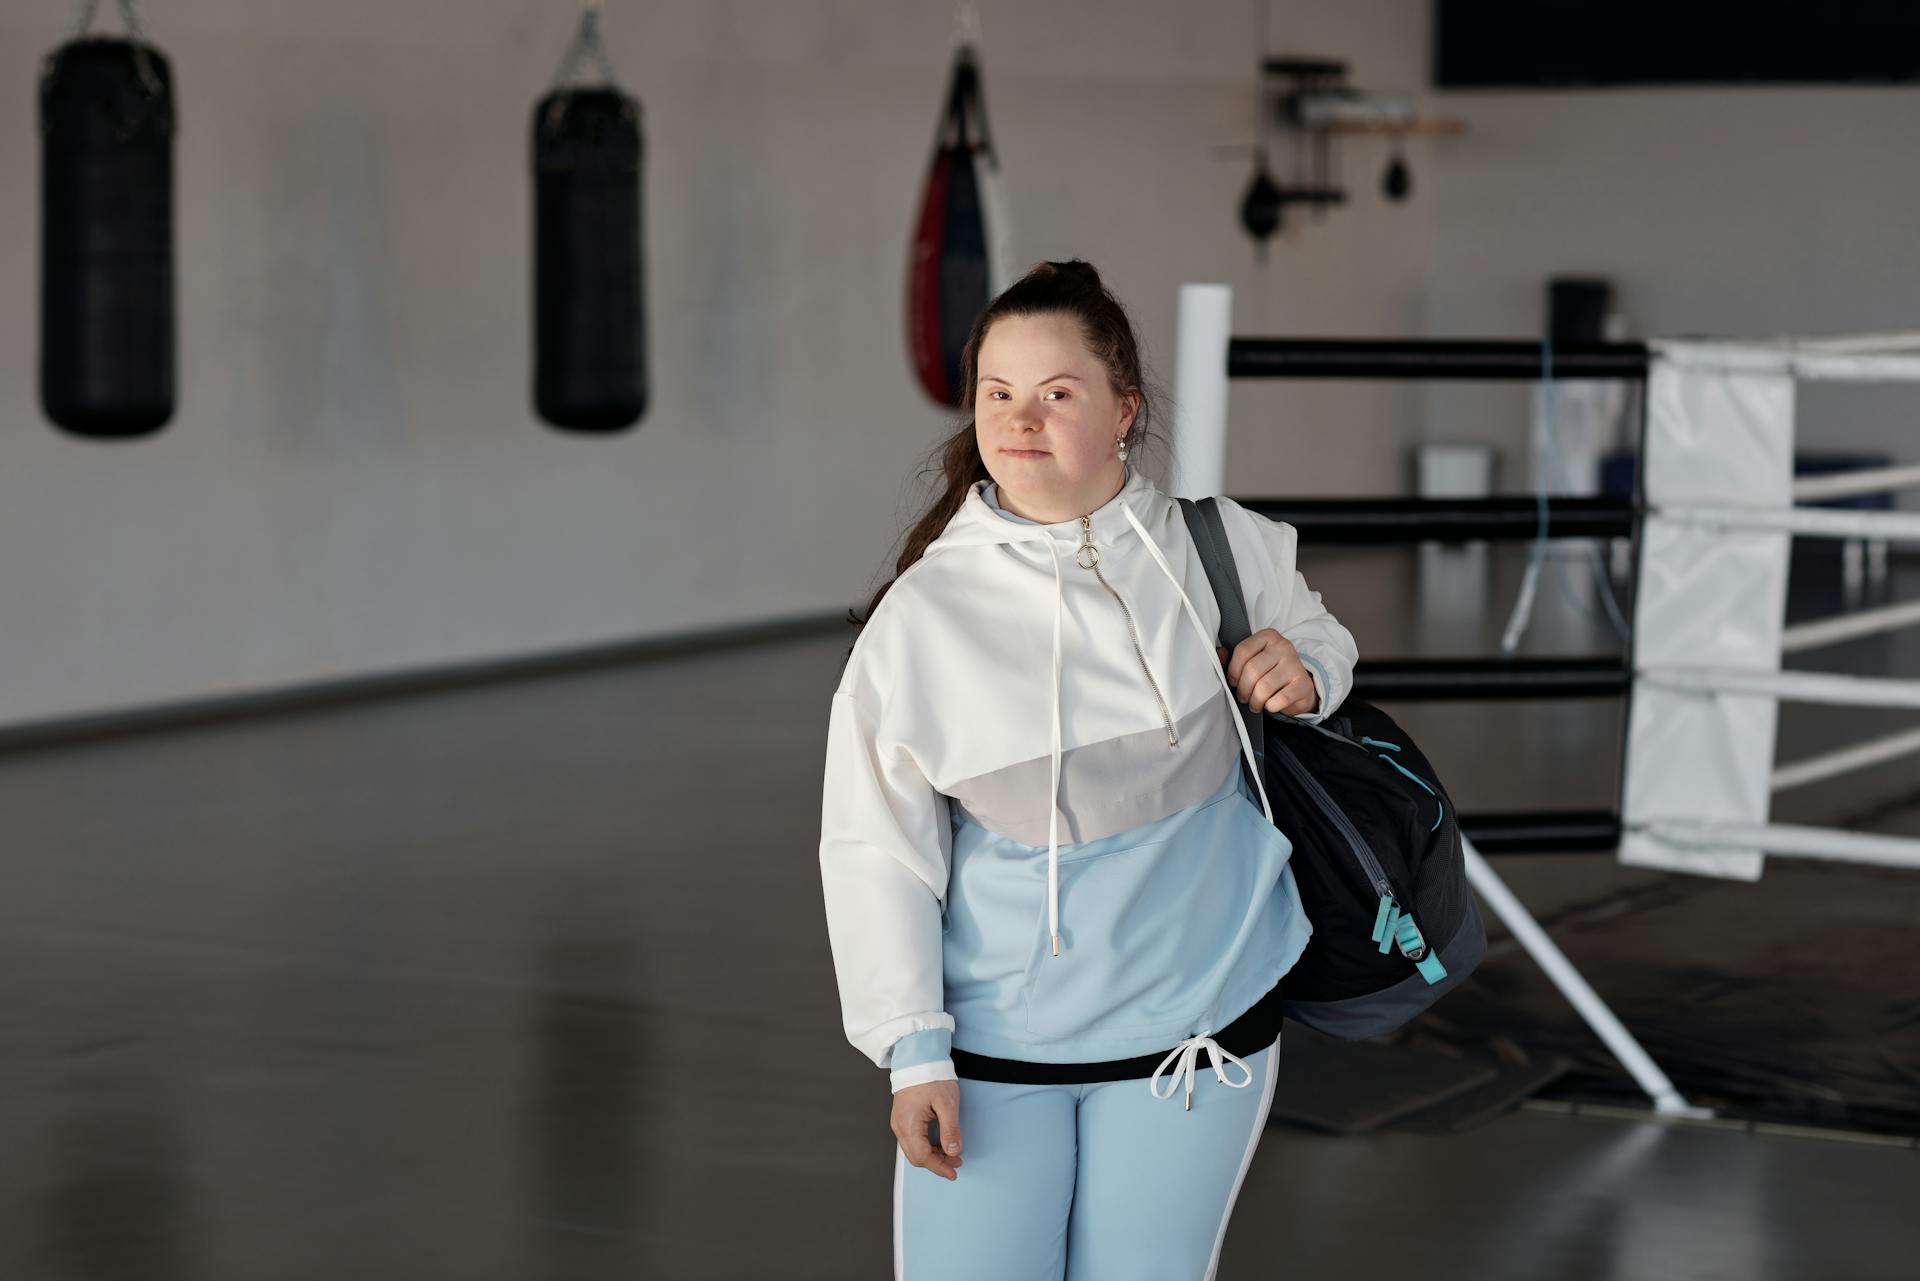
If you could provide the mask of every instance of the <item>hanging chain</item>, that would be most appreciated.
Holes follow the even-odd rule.
[[[544,117],[544,128],[550,133],[558,132],[569,98],[560,92],[583,57],[591,57],[598,65],[603,83],[622,96],[625,114],[631,119],[634,105],[626,97],[600,32],[599,17],[600,4],[595,0],[587,0],[575,35],[550,85],[549,93],[552,98]]]
[[[981,23],[977,0],[956,0],[952,16],[951,38],[955,45],[964,43],[978,45],[981,38]]]
[[[568,81],[583,58],[590,57],[595,61],[605,83],[616,90],[621,88],[617,74],[601,35],[597,0],[589,0],[584,6],[582,16],[574,38],[557,70],[550,88],[557,90]]]

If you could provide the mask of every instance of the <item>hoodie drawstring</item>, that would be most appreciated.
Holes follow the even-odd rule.
[[[1052,675],[1053,679],[1048,884],[1048,914],[1053,956],[1059,956],[1058,845],[1059,796],[1062,755],[1061,744],[1061,687],[1062,617],[1064,606],[1064,585],[1058,547],[1050,534],[1045,537],[1051,553],[1056,586],[1052,647]]]
[[[1186,1109],[1190,1110],[1196,1062],[1199,1051],[1205,1047],[1216,1079],[1232,1088],[1244,1088],[1252,1083],[1254,1072],[1245,1060],[1220,1046],[1211,1036],[1199,1035],[1182,1042],[1165,1056],[1149,1079],[1150,1091],[1158,1098],[1170,1098],[1184,1076],[1185,1081]],[[1247,1075],[1241,1082],[1228,1081],[1221,1059],[1222,1055],[1241,1067]],[[1163,1072],[1178,1059],[1178,1064],[1168,1082],[1168,1091],[1162,1095],[1157,1084]]]

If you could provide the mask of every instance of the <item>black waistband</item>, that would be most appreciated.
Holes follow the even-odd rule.
[[[1000,1058],[974,1053],[955,1047],[950,1050],[957,1077],[993,1082],[1031,1084],[1074,1084],[1149,1078],[1174,1046],[1162,1050],[1131,1058],[1094,1062],[1048,1063]],[[1250,1008],[1211,1036],[1224,1050],[1244,1058],[1272,1045],[1280,1032],[1283,978]]]

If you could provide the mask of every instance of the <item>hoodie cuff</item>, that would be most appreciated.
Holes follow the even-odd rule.
[[[938,1060],[890,1071],[891,1092],[896,1093],[907,1087],[940,1080],[958,1080],[951,1058]]]
[[[888,1063],[893,1091],[932,1080],[957,1079],[951,1059],[951,1029],[931,1028],[908,1033],[894,1042]]]
[[[1318,703],[1314,712],[1292,718],[1310,724],[1317,724],[1324,720],[1332,709],[1330,701],[1331,681],[1323,665],[1305,650],[1296,645],[1296,653],[1308,670],[1318,695]]]

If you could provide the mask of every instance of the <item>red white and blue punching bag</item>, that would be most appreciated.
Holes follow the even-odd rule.
[[[173,221],[173,140],[177,118],[168,59],[141,38],[129,0],[120,0],[130,37],[87,36],[94,5],[84,4],[77,36],[46,56],[38,93],[42,142],[40,340],[40,397],[46,417],[68,432],[89,437],[130,437],[154,432],[172,417],[175,406],[175,311]]]
[[[936,404],[952,407],[961,404],[960,356],[974,320],[990,299],[1010,283],[1007,225],[997,157],[988,131],[977,52],[978,28],[967,5],[957,23],[947,96],[921,198],[910,255],[907,306],[907,336],[917,383]]]

